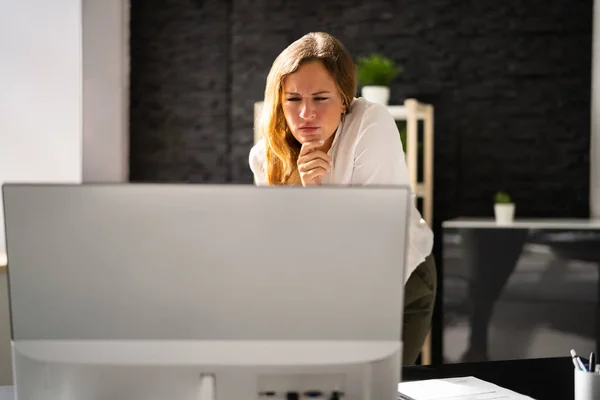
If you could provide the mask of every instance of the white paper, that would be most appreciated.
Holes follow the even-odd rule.
[[[14,400],[14,396],[13,387],[11,386],[0,386],[0,400]]]
[[[522,395],[488,382],[470,376],[468,377],[424,380],[420,381],[404,382],[398,384],[399,399],[426,400],[530,400],[534,400],[530,397]]]

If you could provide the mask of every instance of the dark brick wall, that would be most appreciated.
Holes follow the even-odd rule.
[[[230,178],[231,137],[230,133],[230,84],[228,72],[230,65],[230,31],[229,27],[230,7],[223,0],[167,0],[159,2],[131,0],[131,90],[130,133],[130,180],[135,181],[186,182],[227,182]]]
[[[552,0],[459,2],[447,0],[362,1],[292,2],[269,0],[166,0],[161,3],[132,1],[131,49],[132,53],[131,99],[131,181],[252,182],[246,158],[252,142],[253,103],[262,98],[266,74],[275,56],[290,42],[311,30],[327,30],[340,38],[355,56],[379,50],[404,65],[405,73],[392,85],[392,102],[397,103],[411,95],[436,106],[435,135],[435,213],[437,221],[460,215],[491,215],[491,195],[500,188],[510,191],[516,201],[519,216],[586,216],[588,212],[588,167],[592,0]]]

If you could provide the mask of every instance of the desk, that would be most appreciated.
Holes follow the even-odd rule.
[[[428,379],[460,377],[465,376],[474,376],[478,378],[498,385],[522,394],[527,395],[537,400],[570,400],[574,398],[574,368],[570,357],[551,358],[505,361],[496,361],[473,363],[465,363],[404,367],[402,371],[404,381],[412,381]]]
[[[600,263],[600,220],[588,219],[517,219],[509,225],[497,225],[493,219],[477,219],[461,218],[443,222],[443,263],[441,296],[443,300],[443,357],[446,363],[563,356],[565,347],[573,347],[583,354],[600,349],[600,309],[598,299],[600,291],[599,267]]]
[[[569,357],[556,358],[474,363],[452,364],[403,367],[402,371],[403,381],[412,381],[428,379],[445,378],[468,376],[473,376],[539,400],[571,400],[574,396],[574,385],[573,364]],[[0,386],[0,400],[13,400],[7,395],[10,391],[3,392]]]

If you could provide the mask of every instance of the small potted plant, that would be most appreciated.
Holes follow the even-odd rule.
[[[358,83],[361,87],[361,96],[367,100],[381,104],[388,105],[390,94],[390,86],[392,82],[403,70],[401,66],[396,65],[394,61],[377,53],[374,53],[367,57],[359,57],[357,61],[357,79]]]
[[[496,224],[504,225],[512,223],[514,219],[515,209],[515,205],[512,201],[508,193],[502,191],[496,192],[495,199],[494,209]]]

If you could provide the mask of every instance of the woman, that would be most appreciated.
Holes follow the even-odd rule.
[[[293,43],[276,58],[267,78],[262,114],[258,128],[262,133],[262,138],[250,151],[249,162],[257,184],[266,185],[405,185],[409,182],[401,140],[395,122],[385,106],[354,98],[357,89],[355,66],[347,50],[337,39],[326,33],[309,33]],[[436,286],[435,264],[432,256],[433,234],[413,204],[410,225],[408,262],[406,266],[404,323],[403,328],[403,365],[414,364],[431,325]]]

